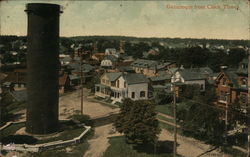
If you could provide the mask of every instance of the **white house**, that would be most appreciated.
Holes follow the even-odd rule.
[[[181,69],[183,70],[179,70],[174,73],[171,78],[171,83],[181,83],[191,85],[200,85],[200,89],[201,91],[205,91],[205,87],[206,77],[202,74],[198,72],[195,72],[189,69]]]
[[[151,97],[151,94],[149,90],[149,81],[143,74],[129,73],[116,72],[114,73],[106,73],[101,76],[101,80],[100,84],[96,84],[95,87],[95,95],[104,98],[109,98],[115,102],[120,102],[125,98],[129,98],[133,100],[140,100],[147,99]]]
[[[114,66],[117,61],[118,61],[118,57],[117,59],[116,57],[112,55],[107,55],[109,56],[105,56],[105,57],[101,62],[101,67],[104,67],[109,68],[113,66],[113,64]]]
[[[105,51],[105,55],[115,55],[116,53],[116,49],[114,48],[106,48]]]

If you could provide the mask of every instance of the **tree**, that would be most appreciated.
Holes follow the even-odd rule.
[[[173,101],[172,94],[173,93],[167,93],[166,91],[162,90],[158,91],[156,91],[155,94],[154,99],[156,104],[160,105],[170,103]]]
[[[183,98],[184,96],[182,103],[179,104],[177,110],[177,118],[180,124],[184,129],[185,127],[184,134],[191,135],[195,137],[200,139],[204,139],[209,140],[207,141],[216,145],[220,145],[223,141],[224,130],[225,126],[225,121],[221,118],[224,112],[222,110],[216,109],[216,107],[214,103],[213,104],[215,97],[215,93],[214,88],[211,87],[206,89],[205,93],[201,93],[196,90],[194,86],[189,86],[191,85],[185,87],[184,89],[184,93]]]
[[[233,67],[237,67],[240,61],[242,61],[245,56],[246,58],[246,54],[245,50],[237,48],[232,48],[234,49],[230,49],[226,58],[226,64],[228,64],[228,65]]]
[[[124,133],[126,138],[127,142],[136,144],[140,145],[141,144],[152,144],[156,142],[157,138],[157,136],[160,132],[159,124],[157,118],[156,120],[155,104],[151,101],[141,100],[133,101],[129,99],[125,99],[122,104],[120,110],[120,111],[114,124],[118,132],[123,133]]]

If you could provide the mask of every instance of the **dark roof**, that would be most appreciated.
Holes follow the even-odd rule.
[[[72,58],[68,56],[66,57],[65,57],[61,59],[60,60],[60,61],[67,62],[71,62],[72,60]]]
[[[75,80],[80,79],[80,76],[76,75],[69,75],[69,79],[71,80]]]
[[[145,75],[136,73],[126,73],[128,74],[123,74],[123,76],[125,80],[128,84],[132,84],[143,83],[148,83],[149,81],[146,77]]]
[[[191,70],[187,69],[184,69],[179,71],[180,75],[184,78],[185,81],[192,80],[201,80],[205,79],[205,76],[202,74],[198,72],[195,72]]]
[[[148,78],[152,81],[159,81],[170,80],[171,78],[171,74],[168,74],[164,71],[160,71],[159,74],[161,75],[157,76],[150,77]]]
[[[209,75],[213,73],[213,70],[211,68],[207,67],[202,67],[198,68],[194,68],[190,69],[191,71],[196,72],[203,74],[209,74]]]
[[[158,64],[157,61],[149,60],[142,59],[138,59],[131,64],[131,65],[137,67],[144,67],[145,68],[155,66]]]
[[[136,73],[127,73],[119,72],[116,72],[112,73],[106,73],[106,74],[110,81],[114,81],[120,77],[120,76],[124,76],[123,77],[128,84],[146,83],[150,82],[149,81],[146,77],[145,75]]]
[[[75,62],[71,63],[68,65],[70,69],[72,69],[73,72],[80,72],[81,68],[81,66],[79,62]],[[95,67],[90,65],[91,64],[83,64],[82,67],[82,71],[85,72],[89,72],[95,69]]]
[[[110,81],[114,81],[123,74],[121,73],[123,72],[116,72],[112,73],[106,73],[106,74]]]
[[[110,61],[114,62],[118,61],[118,58],[113,55],[108,55],[106,56],[105,56],[104,60],[112,60]]]
[[[161,70],[162,69],[169,65],[170,65],[174,62],[160,62],[152,60],[140,59],[136,59],[138,60],[134,61],[131,65],[135,67],[139,67],[153,69]]]
[[[240,64],[245,63],[243,64],[248,64],[248,58],[244,58],[240,63]]]
[[[120,71],[129,72],[130,71],[134,71],[134,69],[130,66],[120,66],[116,68]]]
[[[26,88],[25,90],[13,91],[10,92],[10,93],[16,101],[26,101],[27,99],[27,93]]]
[[[225,74],[228,78],[233,84],[234,87],[238,87],[238,81],[237,83],[238,74],[237,76],[236,71],[224,71]]]

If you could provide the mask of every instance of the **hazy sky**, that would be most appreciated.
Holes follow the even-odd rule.
[[[250,33],[249,29],[250,25],[250,4],[245,0],[205,0],[168,1],[111,1],[79,1],[67,0],[55,1],[51,0],[37,1],[9,0],[0,2],[0,20],[1,24],[0,31],[1,35],[26,35],[27,31],[27,16],[24,11],[26,3],[37,2],[43,2],[60,4],[63,9],[63,13],[60,18],[60,36],[67,36],[94,35],[120,35],[144,37],[180,37],[184,38],[188,37],[195,38],[246,39],[250,39]],[[224,5],[230,5],[225,7]]]

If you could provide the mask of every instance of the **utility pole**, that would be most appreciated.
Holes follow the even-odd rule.
[[[227,93],[226,96],[226,103],[225,116],[225,145],[227,145],[227,138],[228,124],[228,103],[229,103],[228,101],[229,97],[229,93]]]
[[[174,142],[173,149],[174,153],[173,151],[173,157],[176,157],[177,151],[177,131],[176,116],[176,92],[175,87],[176,89],[175,84],[175,80],[174,78],[173,87],[173,102],[174,112],[173,110],[174,114]]]
[[[81,52],[80,57],[81,55],[80,62],[80,67],[81,79],[80,83],[81,81],[81,87],[80,85],[81,89],[81,115],[83,115],[83,72],[82,65],[83,67],[82,60],[83,60],[82,55],[82,49]]]
[[[246,122],[248,129],[248,153],[247,157],[250,157],[250,121],[248,117],[250,116],[250,50],[248,50],[248,103],[247,103],[248,105],[246,109],[247,111],[247,118],[246,116],[247,120]],[[249,31],[249,35],[250,37],[250,33]]]

